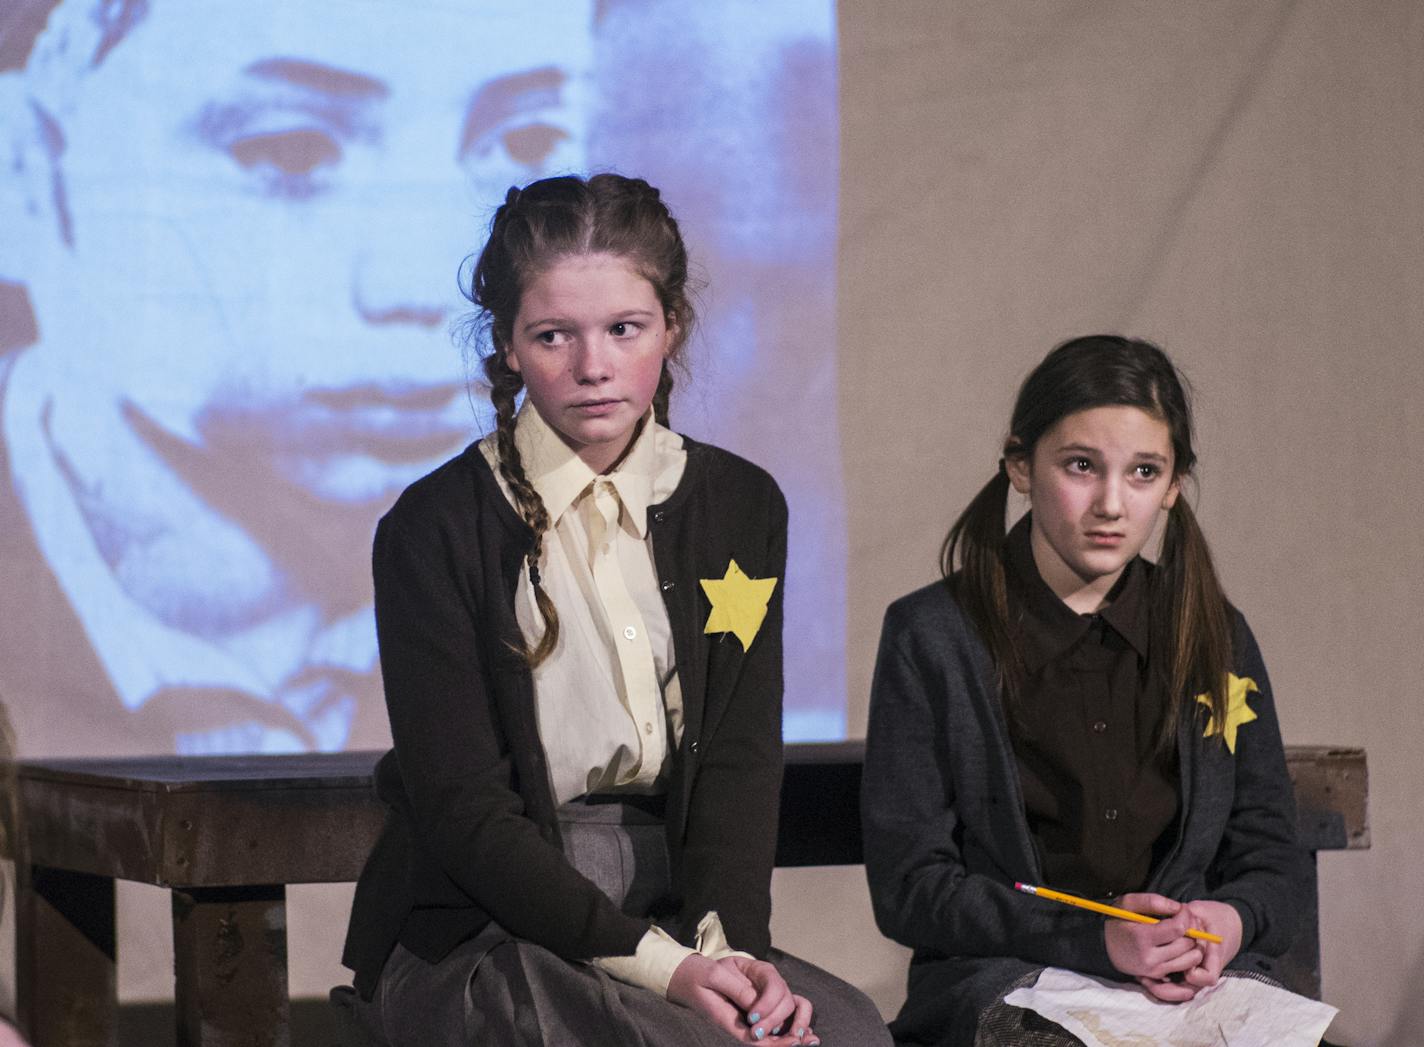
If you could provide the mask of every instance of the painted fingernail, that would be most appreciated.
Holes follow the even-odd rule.
[[[782,1031],[782,1025],[778,1025],[771,1030],[773,1036],[780,1035]]]
[[[753,1025],[759,1021],[761,1016],[759,1012],[752,1012],[748,1017],[748,1022]]]
[[[760,1040],[764,1038],[766,1032],[760,1027],[758,1027],[753,1030],[755,1040]]]
[[[795,1032],[795,1035],[799,1038],[804,1037],[805,1033],[805,1028],[798,1027]]]

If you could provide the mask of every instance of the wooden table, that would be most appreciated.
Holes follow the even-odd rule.
[[[20,782],[29,853],[20,856],[17,907],[17,990],[20,1022],[35,1047],[117,1047],[115,879],[125,879],[171,889],[178,1047],[290,1047],[284,885],[356,880],[384,816],[371,788],[376,752],[340,754],[36,761],[21,765]],[[789,745],[777,861],[783,867],[861,862],[858,799],[863,743]],[[1368,847],[1364,751],[1295,747],[1288,754],[1302,814],[1302,834],[1311,850]],[[1290,960],[1293,983],[1299,990],[1319,992],[1318,938],[1313,894],[1308,926]]]

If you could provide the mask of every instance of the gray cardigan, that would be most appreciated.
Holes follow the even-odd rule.
[[[1042,883],[1042,873],[1028,828],[1013,751],[987,650],[943,581],[896,600],[887,610],[872,689],[862,801],[867,871],[877,923],[887,936],[914,949],[906,1006],[892,1028],[899,1043],[972,1043],[978,1015],[1022,975],[1042,966],[1057,966],[1105,977],[1120,977],[1107,958],[1102,917],[1017,892],[1013,882]],[[1257,645],[1242,616],[1234,613],[1235,674],[1252,678],[1261,690],[1248,701],[1258,718],[1239,727],[1234,756],[1220,737],[1204,738],[1205,708],[1188,700],[1178,731],[1181,802],[1174,839],[1144,888],[1181,900],[1214,899],[1233,905],[1243,920],[1242,950],[1230,966],[1271,972],[1268,958],[1288,949],[1308,890],[1309,861],[1296,843],[1294,804],[1270,686]]]

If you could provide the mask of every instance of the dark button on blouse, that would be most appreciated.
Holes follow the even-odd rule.
[[[1165,705],[1165,692],[1150,672],[1150,622],[1146,563],[1134,559],[1109,595],[1110,603],[1099,614],[1079,615],[1066,606],[1040,577],[1032,556],[1027,516],[1009,533],[1005,552],[1011,610],[1026,674],[1015,710],[1009,715],[1011,740],[1018,766],[1029,828],[1048,884],[1095,898],[1141,888],[1150,876],[1155,848],[1172,828],[1178,805],[1178,783],[1172,760],[1159,755],[1155,747]]]

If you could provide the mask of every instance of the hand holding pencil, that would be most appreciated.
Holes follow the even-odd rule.
[[[1155,924],[1161,921],[1157,918],[1101,903],[1044,887],[1016,882],[1014,886],[1019,891],[1088,910],[1107,916],[1144,924]],[[1186,933],[1188,937],[1221,945],[1223,940],[1219,935],[1189,927]]]

